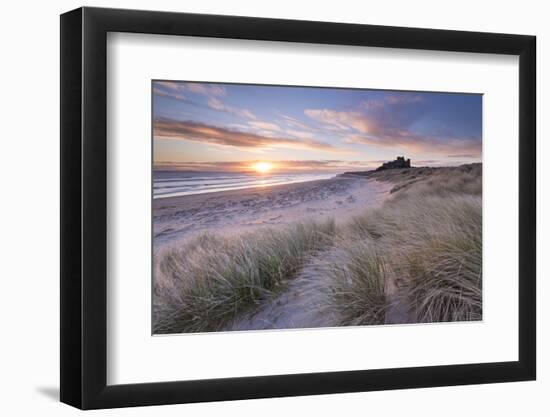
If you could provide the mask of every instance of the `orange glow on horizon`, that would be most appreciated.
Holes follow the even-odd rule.
[[[251,168],[257,172],[263,174],[270,172],[273,168],[274,167],[272,163],[268,162],[257,162],[252,165]]]

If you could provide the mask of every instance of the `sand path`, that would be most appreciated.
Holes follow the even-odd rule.
[[[336,318],[324,309],[324,297],[319,280],[325,279],[318,275],[311,266],[306,265],[300,274],[290,282],[287,289],[280,295],[266,302],[254,311],[244,315],[227,326],[226,330],[252,330],[302,328],[331,327],[335,325]]]
[[[327,288],[323,283],[324,277],[319,274],[311,264],[305,266],[301,273],[289,283],[288,288],[281,294],[266,302],[251,312],[243,315],[228,325],[224,330],[231,331],[278,329],[315,328],[322,327],[338,327],[338,317],[332,312],[325,308],[325,299],[326,295],[323,290]],[[390,306],[386,313],[386,324],[401,324],[410,322],[410,316],[404,304],[394,294],[390,294]]]

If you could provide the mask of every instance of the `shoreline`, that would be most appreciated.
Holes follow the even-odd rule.
[[[288,183],[280,184],[248,186],[250,187],[204,192],[199,192],[192,194],[155,198],[153,198],[153,206],[157,203],[158,206],[162,206],[164,201],[169,201],[173,203],[179,203],[181,202],[176,200],[184,200],[190,198],[202,196],[206,197],[219,195],[221,196],[233,194],[247,193],[248,191],[255,192],[265,189],[265,190],[282,187],[298,185],[302,185],[306,183],[317,183],[334,180],[341,177],[336,177],[325,179],[320,179]]]
[[[152,204],[153,216],[154,247],[157,249],[201,232],[208,231],[219,233],[231,233],[254,229],[258,227],[273,226],[314,219],[318,221],[332,216],[337,221],[342,221],[366,209],[380,205],[387,197],[391,188],[389,184],[366,178],[338,176],[333,178],[250,188],[154,199]]]
[[[169,198],[173,198],[184,197],[202,194],[210,194],[231,191],[238,191],[256,188],[266,188],[278,186],[289,185],[317,181],[323,181],[329,179],[333,179],[342,174],[336,174],[325,178],[296,179],[284,182],[260,183],[253,185],[239,185],[232,187],[227,187],[220,185],[223,189],[208,190],[208,189],[197,190],[196,192],[179,192],[160,194],[156,196],[153,193],[153,200],[159,200]],[[274,180],[270,178],[264,181]],[[176,195],[169,195],[171,194],[178,194]]]

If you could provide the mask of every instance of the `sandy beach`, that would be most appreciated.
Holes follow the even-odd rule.
[[[481,319],[481,164],[473,164],[449,168],[413,168],[343,175],[329,179],[266,187],[173,197],[154,200],[155,243],[155,333],[288,329],[449,321],[472,321]],[[452,282],[441,292],[441,279]],[[414,301],[426,297],[426,290],[430,293],[426,304]],[[420,260],[413,268],[409,267],[411,259]]]
[[[157,199],[153,201],[154,231],[154,241],[155,249],[171,245],[204,231],[214,231],[218,233],[230,234],[250,230],[264,226],[273,226],[307,220],[320,220],[331,217],[337,222],[342,222],[368,208],[377,207],[386,199],[392,186],[390,183],[361,178],[345,177],[340,176],[330,179],[229,191]]]

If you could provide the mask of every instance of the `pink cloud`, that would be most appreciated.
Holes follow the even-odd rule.
[[[281,128],[276,124],[267,122],[259,121],[252,121],[248,122],[249,127],[250,126],[257,129],[260,129],[272,131],[281,131]]]
[[[438,135],[425,135],[414,132],[410,127],[425,114],[424,100],[421,95],[390,95],[378,100],[370,100],[363,103],[360,111],[336,111],[328,109],[308,109],[304,111],[307,116],[320,123],[327,128],[337,129],[344,138],[344,143],[365,144],[382,148],[396,149],[396,151],[417,154],[435,154],[442,155],[457,154],[481,155],[481,142],[480,138],[463,137],[454,137],[451,132]]]
[[[297,139],[281,136],[269,136],[262,134],[239,131],[211,125],[190,121],[180,121],[168,119],[156,119],[154,122],[153,131],[154,137],[166,139],[184,140],[228,146],[248,148],[280,148],[313,149],[313,150],[338,153],[344,152],[342,148],[337,148],[329,144],[312,139]]]
[[[480,157],[482,146],[480,141],[474,138],[447,138],[444,140],[438,137],[433,137],[420,135],[404,130],[393,129],[374,135],[351,135],[346,138],[346,143],[365,144],[383,148],[388,148],[395,149],[399,152],[406,152],[416,154],[435,154],[445,156],[457,152],[466,152],[471,158]]]

